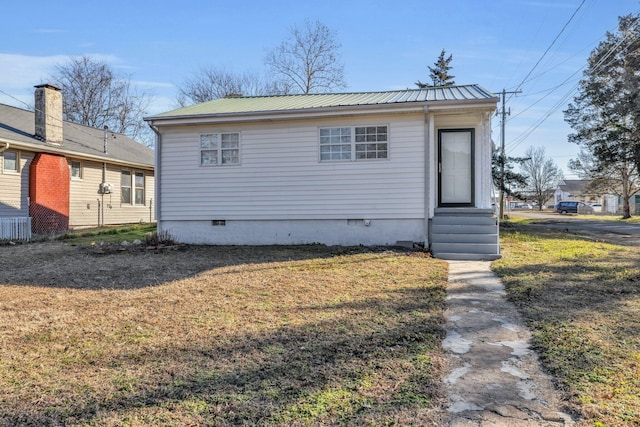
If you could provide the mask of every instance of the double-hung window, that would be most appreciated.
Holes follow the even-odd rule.
[[[134,176],[135,194],[135,201],[134,199],[136,205],[145,205],[145,184],[144,173],[136,171]]]
[[[19,168],[20,158],[18,151],[12,150],[8,150],[3,153],[3,171],[10,173],[15,173],[19,172]]]
[[[240,162],[240,133],[212,133],[210,134],[204,134],[200,135],[200,162],[201,166],[215,166],[238,165]]]
[[[369,159],[388,159],[388,126],[363,126],[331,128],[320,128],[320,161],[342,160],[355,161]]]
[[[131,204],[131,171],[127,170],[121,170],[121,204]]]
[[[70,160],[69,162],[71,179],[78,180],[82,179],[82,164],[80,160]]]
[[[121,204],[126,205],[145,205],[145,179],[144,172],[140,171],[122,170],[121,173],[121,182],[120,186],[121,192]]]

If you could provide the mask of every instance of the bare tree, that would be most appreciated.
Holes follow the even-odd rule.
[[[546,157],[544,147],[535,147],[531,146],[526,150],[524,158],[521,164],[521,172],[526,178],[525,192],[531,200],[538,204],[541,211],[545,202],[551,198],[555,191],[559,182],[564,178],[562,172],[552,159]]]
[[[320,93],[345,88],[344,68],[339,59],[339,52],[340,46],[333,31],[319,21],[311,22],[307,20],[302,28],[295,26],[290,29],[290,38],[266,54],[265,62],[274,77],[282,81],[286,88],[288,93]]]
[[[179,88],[177,99],[178,104],[183,107],[189,105],[205,102],[215,99],[235,95],[253,96],[262,95],[273,95],[286,93],[285,89],[281,87],[275,82],[270,82],[263,78],[258,74],[250,73],[235,74],[222,68],[206,67],[192,74]]]
[[[133,139],[142,137],[147,127],[143,120],[146,111],[152,99],[151,95],[138,89],[132,85],[129,77],[115,74],[109,65],[105,62],[93,59],[87,56],[71,57],[66,63],[58,65],[54,74],[50,77],[52,81],[63,90],[63,114],[65,119],[72,122],[102,129],[105,125],[115,132],[125,134]]]

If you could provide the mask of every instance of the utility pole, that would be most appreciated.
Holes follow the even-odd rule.
[[[499,218],[501,221],[504,217],[504,179],[506,158],[505,147],[505,126],[506,118],[510,113],[510,107],[508,111],[505,108],[506,99],[506,94],[517,94],[523,91],[506,91],[504,88],[501,93],[502,103],[501,111],[496,112],[501,115],[501,166],[500,185]]]

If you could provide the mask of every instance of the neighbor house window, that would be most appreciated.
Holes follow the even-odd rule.
[[[6,172],[15,172],[15,173],[19,172],[19,155],[17,151],[13,150],[8,150],[3,152],[3,171]]]
[[[143,172],[135,172],[134,182],[135,184],[135,205],[145,205],[145,181]]]
[[[213,133],[200,135],[200,164],[203,166],[215,166],[238,165],[240,157],[240,133]]]
[[[81,161],[77,160],[72,160],[69,162],[70,168],[70,172],[72,180],[73,179],[82,179],[82,165]]]
[[[121,204],[131,204],[131,172],[127,170],[121,170]]]
[[[144,172],[139,171],[121,170],[121,204],[138,205],[145,205],[145,177]]]
[[[354,161],[368,159],[388,159],[388,126],[367,126],[359,127],[320,128],[320,161],[339,160],[345,160]]]

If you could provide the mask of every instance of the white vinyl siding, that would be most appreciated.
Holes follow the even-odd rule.
[[[33,153],[25,151],[20,151],[17,155],[18,163],[17,168],[19,173],[8,171],[4,172],[4,155],[8,152],[6,151],[0,155],[1,165],[3,170],[0,174],[0,216],[5,217],[14,217],[29,216],[29,210],[28,198],[29,194],[29,185],[28,174],[30,163],[33,158]]]
[[[358,123],[347,119],[326,119],[243,125],[242,130],[242,166],[235,168],[193,168],[193,158],[198,156],[199,147],[192,142],[204,131],[186,127],[163,130],[160,164],[162,184],[161,220],[172,220],[309,219],[341,219],[376,218],[403,219],[424,218],[424,153],[425,139],[424,114],[419,113],[380,117],[373,119],[361,118]],[[351,128],[377,125],[387,122],[389,138],[393,140],[393,158],[386,161],[318,162],[319,128]]]

